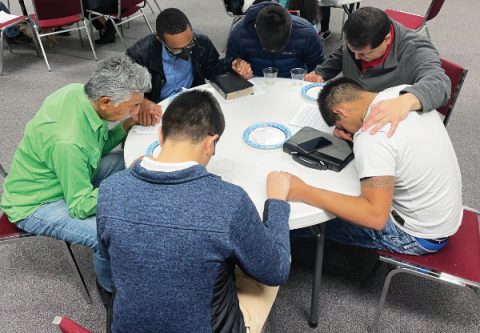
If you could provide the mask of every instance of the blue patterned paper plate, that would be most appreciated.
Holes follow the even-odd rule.
[[[278,123],[272,122],[260,122],[250,126],[244,131],[243,135],[243,139],[246,143],[252,147],[259,149],[273,149],[282,147],[283,143],[291,137],[291,130],[284,125]],[[276,142],[262,143],[257,141],[254,137],[254,132],[259,129],[267,129],[272,128],[281,131],[281,138],[278,138],[278,140],[273,140]],[[263,139],[267,139],[265,136]]]
[[[156,148],[160,146],[159,142],[160,141],[156,140],[150,144],[147,148],[145,152],[147,156],[153,156],[153,154]]]
[[[308,84],[302,87],[301,91],[301,95],[306,99],[310,101],[316,101],[318,96],[314,97],[313,97],[307,93],[310,89],[320,87],[320,91],[322,87],[323,89],[324,83],[310,83],[312,84]]]

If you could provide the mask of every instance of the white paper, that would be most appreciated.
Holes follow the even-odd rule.
[[[3,11],[0,11],[0,23],[4,23],[6,22],[14,19],[20,17],[20,16],[9,14]]]
[[[300,127],[308,126],[324,132],[332,134],[334,127],[328,127],[321,115],[316,105],[307,104],[303,104],[299,110],[290,121],[289,125]]]
[[[132,131],[133,130],[135,134],[146,135],[156,134],[158,133],[158,129],[161,125],[161,123],[160,123],[153,126],[144,126],[136,125],[132,127]]]

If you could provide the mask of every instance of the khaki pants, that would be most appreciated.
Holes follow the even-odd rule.
[[[249,277],[237,266],[235,269],[236,279],[236,285],[240,308],[244,318],[247,333],[261,333],[277,295],[279,287],[271,287],[260,283]]]

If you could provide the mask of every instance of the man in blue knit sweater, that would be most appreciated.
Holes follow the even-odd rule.
[[[159,138],[162,148],[159,157],[146,157],[134,163],[131,168],[112,176],[101,185],[97,212],[98,234],[100,251],[110,260],[114,288],[111,332],[261,332],[277,293],[279,285],[287,281],[290,267],[289,220],[289,205],[285,200],[290,188],[290,177],[273,171],[267,178],[267,198],[262,221],[252,201],[243,189],[209,173],[205,167],[214,153],[216,145],[225,127],[224,117],[216,99],[209,92],[191,91],[180,95],[171,102],[163,117]]]

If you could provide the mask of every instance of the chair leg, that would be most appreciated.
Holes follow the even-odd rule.
[[[425,26],[425,29],[428,40],[431,40],[431,37],[427,26]]]
[[[7,172],[2,165],[1,163],[0,165],[0,174],[1,174],[3,178],[7,177]],[[1,59],[0,62],[0,71],[1,69],[1,65],[2,67],[1,63]]]
[[[0,58],[0,75],[3,75],[3,61],[4,45],[3,47],[4,39],[4,29],[0,30],[0,53],[1,51]],[[6,173],[4,174],[3,166],[2,168],[0,164],[0,170],[3,176],[6,177]]]
[[[81,32],[80,25],[78,21],[76,24],[76,25],[78,29],[78,31],[77,29],[80,41],[81,47],[84,48],[84,45]]]
[[[310,317],[308,323],[310,327],[317,327],[318,323],[319,299],[319,294],[321,283],[323,263],[323,257],[325,237],[325,230],[326,226],[325,223],[321,223],[320,225],[314,226],[310,229],[314,232],[317,242],[316,251],[315,267],[314,270],[314,276],[312,288],[311,304],[310,311]]]
[[[115,29],[126,49],[128,49],[127,45],[125,41],[124,37],[119,29],[117,25],[113,19],[114,18],[108,17],[108,21],[109,20],[112,22]]]
[[[144,13],[142,8],[140,8],[140,10],[145,21],[148,27],[152,34],[153,33],[154,33],[152,28],[145,15],[145,13]]]
[[[82,295],[82,296],[87,304],[91,304],[92,303],[90,295],[84,279],[77,262],[75,258],[70,244],[66,242],[61,242],[64,244],[66,253],[73,270],[75,274],[75,278],[78,286]]]
[[[84,24],[87,36],[87,38],[91,47],[94,56],[94,60],[96,61],[98,60],[96,54],[93,42],[91,36],[91,32],[89,24],[89,21],[86,19],[85,18],[83,22]]]
[[[155,13],[152,6],[151,5],[149,1],[146,1],[146,3],[150,9],[153,15]]]
[[[475,294],[475,298],[478,305],[480,306],[480,289],[467,285],[466,284],[466,288],[472,291],[473,294]]]
[[[35,27],[31,19],[28,19],[27,22],[28,29],[30,30],[31,34],[31,36],[36,36],[36,32]],[[37,39],[34,37],[32,37],[33,43],[35,47],[36,54],[40,57],[40,48]]]
[[[45,61],[47,68],[50,73],[51,70],[48,61],[41,38],[38,32],[39,30],[39,28],[35,26],[35,35],[39,44],[40,48],[42,52],[43,57]]]
[[[160,13],[162,11],[161,8],[158,3],[157,0],[153,0],[159,11]]]
[[[392,277],[396,274],[402,271],[401,270],[394,268],[396,269],[393,269],[387,274],[382,291],[382,293],[376,310],[372,324],[372,325],[369,330],[370,333],[373,333],[378,332],[379,321],[381,313],[388,291],[391,281]]]

